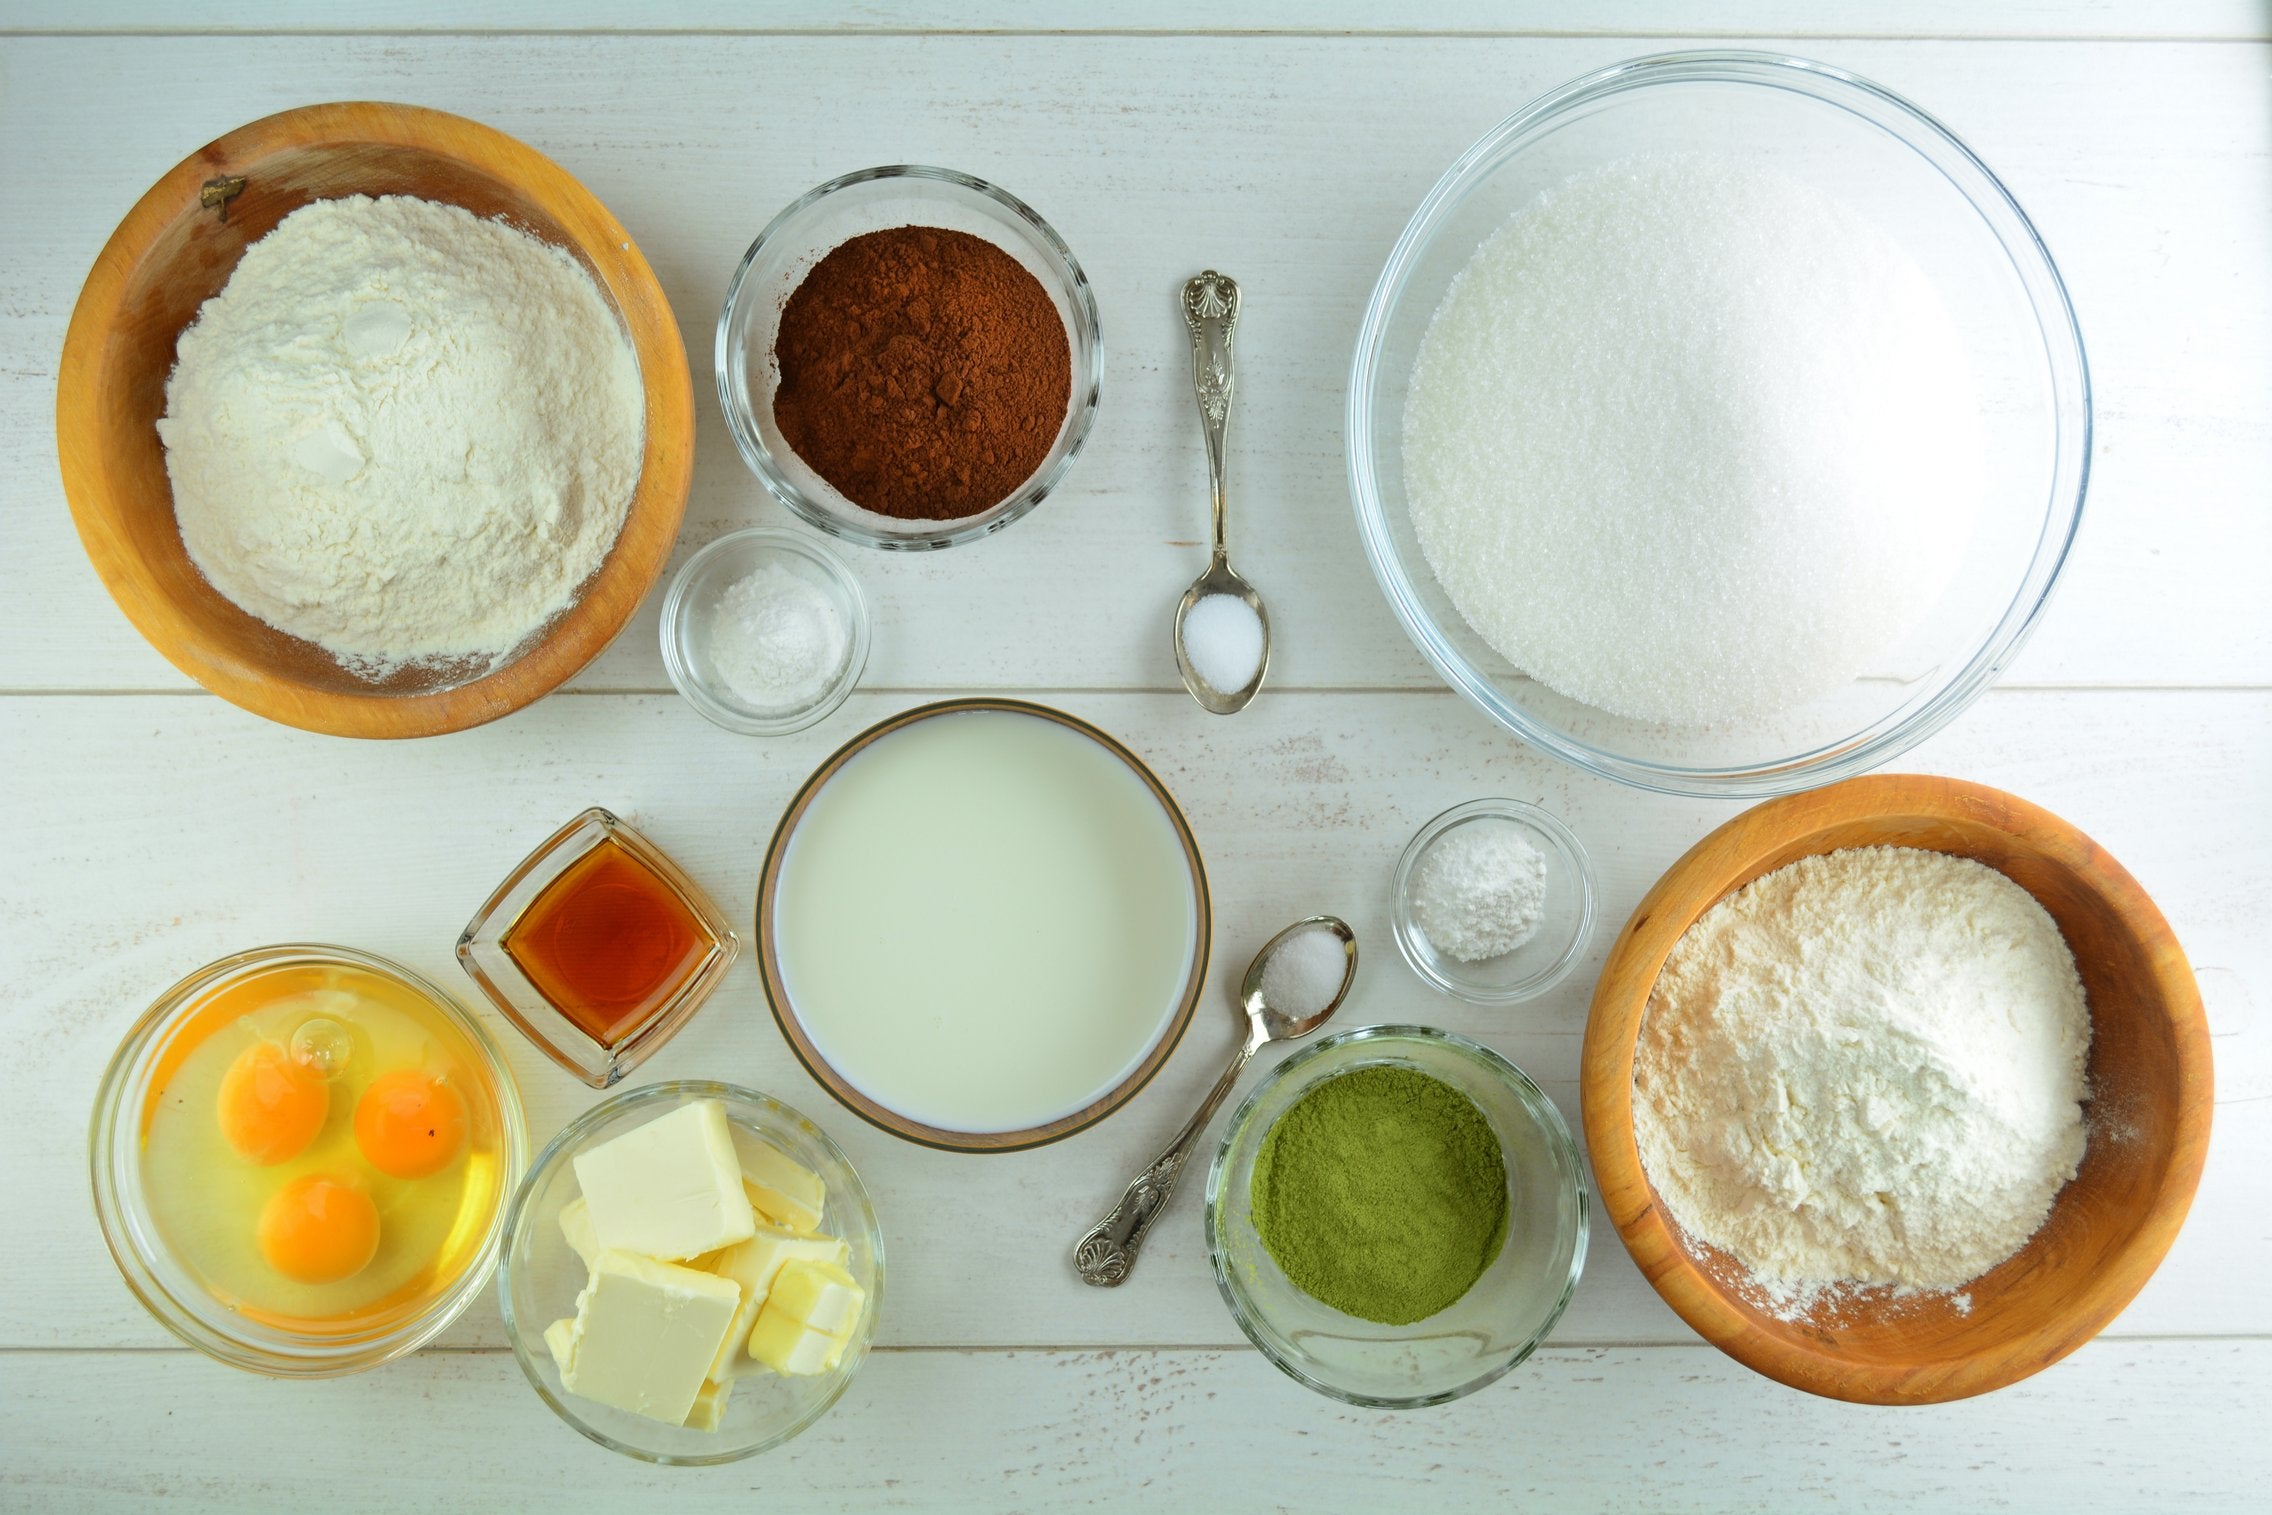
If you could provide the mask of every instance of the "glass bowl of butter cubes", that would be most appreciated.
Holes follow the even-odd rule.
[[[643,1086],[604,1101],[567,1126],[540,1154],[512,1198],[500,1281],[500,1307],[519,1364],[542,1399],[583,1436],[631,1457],[664,1464],[711,1464],[744,1458],[785,1442],[818,1420],[844,1392],[868,1351],[884,1283],[883,1243],[868,1195],[841,1149],[803,1114],[766,1095],[718,1082],[679,1081]]]

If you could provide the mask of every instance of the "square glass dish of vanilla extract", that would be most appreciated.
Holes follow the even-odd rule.
[[[597,806],[573,818],[510,873],[466,927],[456,947],[460,964],[505,1016],[548,1056],[595,1088],[608,1088],[638,1066],[683,1025],[720,982],[738,951],[739,940],[714,902],[662,851],[614,814]]]

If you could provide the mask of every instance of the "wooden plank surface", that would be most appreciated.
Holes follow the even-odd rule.
[[[779,205],[832,174],[882,161],[938,161],[1002,181],[1056,223],[1097,283],[1108,369],[1099,424],[1065,491],[1005,534],[947,555],[861,555],[858,566],[881,612],[871,683],[883,687],[1172,687],[1162,625],[1200,563],[1205,483],[1171,291],[1204,262],[1235,272],[1246,292],[1232,478],[1235,550],[1275,610],[1278,687],[1432,687],[1434,680],[1389,616],[1356,544],[1340,438],[1346,367],[1359,316],[1387,250],[1433,179],[1473,137],[1541,90],[1643,48],[1626,39],[482,38],[12,39],[1,56],[0,136],[21,168],[0,176],[0,221],[12,228],[0,297],[0,500],[8,501],[0,582],[13,633],[0,642],[0,689],[181,687],[100,591],[67,521],[52,454],[53,368],[79,281],[116,220],[151,181],[193,147],[259,114],[317,99],[376,96],[464,111],[529,141],[580,177],[639,237],[679,315],[701,394],[709,391],[714,317],[738,255]],[[2272,189],[2261,124],[2272,117],[2272,49],[2257,45],[1854,42],[1830,56],[1915,98],[1971,141],[2032,211],[2070,280],[2097,374],[2099,442],[2089,516],[2052,616],[2009,674],[2019,684],[2272,686],[2272,603],[2259,589],[2272,549],[2272,284]],[[681,555],[732,526],[786,519],[741,464],[707,402]],[[654,600],[579,687],[660,690]],[[889,108],[847,79],[887,80]]]
[[[0,1469],[0,1504],[28,1510],[364,1511],[443,1510],[620,1511],[648,1505],[693,1512],[825,1509],[1010,1512],[1079,1509],[1291,1510],[1369,1515],[1395,1511],[1741,1512],[1908,1507],[1945,1511],[2182,1510],[2194,1515],[2255,1509],[2272,1469],[2272,1440],[2232,1433],[2272,1419],[2272,1342],[2096,1343],[2054,1372],[1979,1401],[1887,1412],[1792,1395],[1700,1345],[1650,1349],[1547,1349],[1492,1389],[1438,1410],[1396,1413],[1332,1405],[1280,1377],[1251,1350],[879,1353],[828,1419],[775,1455],[707,1470],[646,1468],[568,1435],[525,1388],[509,1354],[428,1353],[357,1379],[282,1385],[217,1371],[177,1354],[32,1354],[15,1369],[37,1381]],[[94,1445],[133,1453],[90,1460],[74,1453]],[[2219,1417],[2194,1413],[2204,1391],[2219,1398]]]
[[[186,13],[170,0],[16,0],[0,18],[0,31],[474,32],[488,30],[622,33],[683,31],[863,34],[902,32],[1112,34],[1411,34],[1780,37],[2263,39],[2270,19],[2256,0],[1931,0],[1722,0],[1704,7],[1687,0],[1428,0],[1391,6],[1357,0],[1148,0],[1142,5],[1065,4],[1063,0],[651,0],[633,7],[605,0],[560,0],[535,8],[523,0],[466,0],[441,8],[426,0],[361,0],[353,6],[310,4],[303,0],[218,0]]]
[[[846,6],[369,1],[353,9],[235,0],[185,11],[150,0],[23,0],[0,11],[0,531],[0,754],[17,857],[0,875],[0,1033],[16,1057],[0,1212],[0,1510],[533,1508],[1105,1508],[2248,1509],[2272,1477],[2272,1311],[2260,1286],[2272,1242],[2272,603],[2260,586],[2272,553],[2272,9],[2254,0],[1674,4],[1486,3],[1098,7],[868,0]],[[2219,1108],[2202,1195],[2169,1263],[2105,1338],[2045,1375],[1989,1399],[1923,1411],[1868,1411],[1779,1390],[1695,1341],[1597,1225],[1587,1276],[1553,1346],[1488,1392],[1430,1413],[1356,1412],[1299,1390],[1243,1345],[1214,1291],[1189,1191],[1120,1292],[1080,1287],[1063,1251],[1212,1079],[1233,1034],[1222,987],[1276,925],[1317,908],[1347,915],[1367,950],[1349,1021],[1415,1019],[1480,1036],[1535,1074],[1570,1116],[1590,965],[1531,1005],[1486,1012],[1431,995],[1395,958],[1386,927],[1388,870],[1413,829],[1443,806],[1489,792],[1544,802],[1593,850],[1607,933],[1667,863],[1735,806],[1632,794],[1531,755],[1439,688],[1383,609],[1354,540],[1339,440],[1346,361],[1357,317],[1390,242],[1443,165],[1510,109],[1589,67],[1699,39],[1792,46],[1901,90],[1969,139],[2033,213],[2074,289],[2099,388],[2091,516],[2051,616],[2000,689],[1902,765],[2006,786],[2082,824],[2152,889],[2197,965],[2215,1036]],[[569,813],[598,802],[634,817],[728,905],[744,910],[773,815],[812,763],[862,724],[920,699],[973,689],[1023,690],[1100,722],[1154,762],[1188,809],[1218,891],[1218,950],[1208,1008],[1150,1092],[1097,1130],[1032,1155],[958,1159],[897,1144],[840,1113],[786,1055],[747,965],[642,1076],[723,1075],[774,1089],[829,1126],[875,1190],[895,1259],[881,1350],[838,1411],[780,1454],[708,1472],[647,1470],[578,1441],[524,1391],[487,1295],[428,1353],[351,1381],[278,1385],[225,1371],[175,1346],[118,1282],[87,1211],[84,1121],[98,1073],[130,1019],[167,982],[228,950],[295,937],[351,942],[455,983],[450,942],[501,872]],[[717,732],[666,691],[649,608],[573,690],[488,729],[406,746],[343,744],[267,726],[186,686],[109,606],[69,531],[51,445],[55,357],[80,277],[120,214],[155,176],[205,140],[269,110],[362,95],[474,114],[558,158],[632,227],[675,304],[704,395],[714,313],[735,258],[776,207],[827,175],[877,161],[937,161],[994,177],[1037,203],[1097,282],[1107,337],[1106,405],[1071,489],[1001,538],[945,555],[851,558],[880,610],[865,690],[820,730],[760,743]],[[1239,557],[1270,595],[1281,645],[1269,693],[1237,721],[1210,721],[1174,690],[1161,627],[1197,563],[1204,485],[1168,292],[1209,261],[1237,273],[1250,294],[1232,478]],[[679,558],[735,525],[779,521],[703,399],[696,483]],[[593,1096],[511,1042],[539,1141]]]

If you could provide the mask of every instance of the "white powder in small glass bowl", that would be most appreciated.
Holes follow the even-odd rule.
[[[1461,962],[1478,962],[1504,955],[1528,940],[1539,926],[1547,896],[1547,859],[1513,822],[1484,818],[1462,823],[1430,844],[1411,875],[1411,911],[1421,931],[1438,953]]]
[[[788,711],[808,706],[825,694],[844,664],[852,635],[846,618],[829,592],[777,563],[766,563],[726,587],[711,610],[708,631],[711,664],[721,686],[744,704],[760,712]]]

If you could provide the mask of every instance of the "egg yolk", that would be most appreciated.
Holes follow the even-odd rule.
[[[362,1097],[355,1112],[354,1133],[363,1156],[380,1172],[399,1179],[424,1178],[442,1170],[455,1160],[465,1143],[467,1120],[463,1098],[446,1082],[416,1069],[401,1069],[374,1078]]]
[[[269,1265],[288,1278],[307,1284],[329,1284],[351,1277],[369,1264],[379,1245],[379,1215],[369,1195],[336,1178],[322,1174],[309,1174],[285,1184],[264,1206],[258,1224],[258,1245]]]
[[[324,1078],[315,1070],[293,1059],[283,1047],[263,1040],[241,1052],[224,1075],[218,1095],[217,1114],[225,1138],[238,1153],[256,1164],[271,1165],[290,1159],[306,1149],[322,1129],[329,1111],[329,1092]]]

